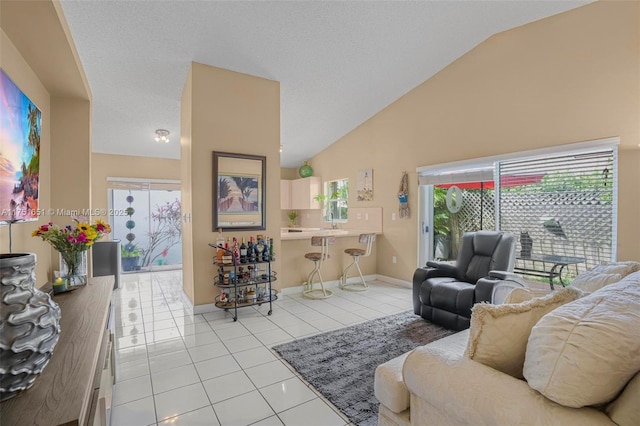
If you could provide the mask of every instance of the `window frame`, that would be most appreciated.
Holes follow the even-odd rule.
[[[324,203],[322,211],[322,217],[324,222],[339,223],[348,223],[348,208],[349,178],[341,178],[323,182],[323,194]],[[344,218],[341,214],[339,217],[331,217],[330,215],[333,211],[340,212],[344,208]],[[335,183],[336,187],[336,190],[332,190],[331,185]],[[332,194],[338,194],[337,198],[332,198]],[[331,207],[335,205],[335,209]],[[344,205],[338,205],[342,203]]]

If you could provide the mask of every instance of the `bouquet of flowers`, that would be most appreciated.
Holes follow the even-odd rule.
[[[74,226],[69,225],[63,228],[50,222],[37,228],[33,231],[32,236],[39,237],[48,242],[59,252],[66,266],[69,275],[76,275],[80,261],[80,254],[88,249],[98,240],[104,235],[111,232],[110,226],[99,219],[92,225],[77,218],[73,218]]]

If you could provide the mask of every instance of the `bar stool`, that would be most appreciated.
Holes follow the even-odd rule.
[[[360,258],[369,256],[371,254],[372,244],[376,238],[376,234],[359,234],[359,244],[366,244],[366,249],[356,248],[348,248],[343,251],[353,257],[353,262],[344,269],[341,281],[340,288],[344,290],[357,291],[366,291],[368,288],[358,263]],[[361,278],[361,283],[357,282],[351,284],[347,284],[348,274],[349,270],[355,265]]]
[[[307,282],[304,283],[305,287],[303,291],[303,297],[314,299],[324,299],[332,296],[332,291],[325,289],[320,270],[320,269],[325,259],[331,258],[328,252],[329,246],[335,243],[335,237],[331,236],[313,236],[311,239],[311,246],[321,247],[320,252],[305,253],[305,258],[314,261],[314,269],[309,275]],[[313,279],[316,274],[319,280],[320,288],[313,289]]]

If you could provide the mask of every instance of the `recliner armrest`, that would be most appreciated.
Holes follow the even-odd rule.
[[[456,265],[444,262],[431,261],[427,261],[427,267],[433,268],[442,271],[447,275],[438,275],[441,276],[456,276],[458,270]]]
[[[524,285],[524,280],[519,276],[512,272],[496,270],[493,270],[489,271],[489,277],[495,278],[503,280],[509,280],[523,283]]]

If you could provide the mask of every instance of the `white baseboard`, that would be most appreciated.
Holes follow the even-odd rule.
[[[376,280],[406,288],[412,288],[411,282],[406,281],[378,274],[364,275],[364,277],[367,282]],[[214,303],[210,304],[198,305],[193,307],[194,314],[199,314],[218,311],[221,308],[217,308]],[[300,285],[298,286],[288,287],[280,290],[280,293],[284,295],[294,295],[301,294],[304,289],[304,285]],[[324,286],[329,289],[334,288],[338,288],[340,284],[340,280],[335,280],[325,281]],[[351,277],[347,279],[348,284],[361,282],[359,277]],[[317,284],[316,287],[320,287]]]
[[[281,293],[285,295],[290,295],[301,294],[304,289],[304,285],[300,285],[298,286],[288,287],[281,290]],[[325,288],[339,288],[341,280],[336,280],[324,281]],[[347,283],[349,284],[361,282],[360,277],[358,276],[356,277],[351,277],[347,279]],[[374,275],[364,275],[365,281],[370,281],[378,279],[378,275],[372,274]],[[315,284],[315,288],[319,288],[319,284]]]
[[[378,274],[378,275],[374,276],[379,280],[388,283],[396,285],[407,288],[412,288],[412,283],[408,281],[398,279]]]

